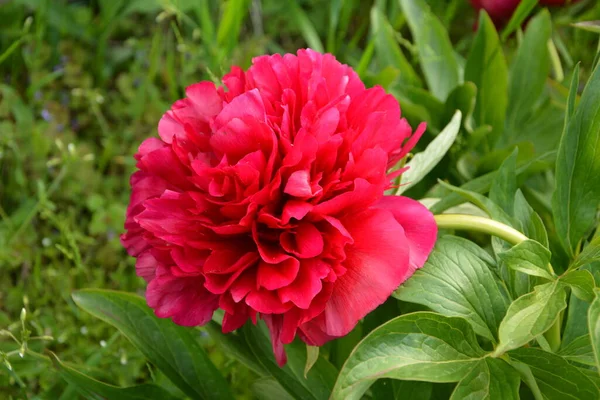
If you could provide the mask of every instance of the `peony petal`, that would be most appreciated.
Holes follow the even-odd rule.
[[[379,200],[382,196],[385,185],[383,181],[377,184],[373,184],[362,178],[355,178],[352,189],[319,204],[314,207],[310,214],[325,215],[333,215],[346,214],[362,210]]]
[[[154,176],[161,178],[175,186],[181,189],[191,189],[192,187],[187,177],[188,173],[183,165],[179,160],[171,147],[162,147],[151,152],[141,157],[138,163],[139,168]]]
[[[260,262],[258,266],[257,283],[260,287],[263,287],[269,290],[275,290],[286,286],[295,280],[300,266],[300,262],[296,258],[291,257],[277,264],[272,264],[264,262]]]
[[[299,170],[292,173],[289,178],[284,189],[284,193],[300,198],[307,198],[313,196],[310,179],[310,174],[308,170]]]
[[[148,282],[152,281],[155,277],[155,273],[158,263],[158,261],[152,256],[151,251],[145,251],[139,255],[136,261],[136,274],[141,277]]]
[[[260,313],[267,314],[280,314],[286,312],[292,307],[292,303],[283,303],[278,297],[276,292],[263,289],[253,290],[246,296],[245,301],[248,306]]]
[[[341,221],[354,239],[354,244],[348,247],[344,265],[348,270],[335,281],[333,292],[324,310],[314,321],[314,325],[306,327],[325,333],[319,340],[320,335],[313,334],[318,345],[322,345],[321,340],[328,336],[335,337],[344,336],[352,330],[358,321],[385,301],[398,286],[409,277],[412,271],[409,265],[409,246],[402,228],[389,211],[378,209],[370,209]]]
[[[205,262],[207,255],[207,251],[199,251],[190,247],[180,247],[176,246],[171,251],[171,256],[176,265],[183,271],[196,275],[202,274],[202,268]]]
[[[230,121],[237,118],[238,119],[246,116],[259,121],[265,121],[266,117],[264,105],[258,89],[253,89],[234,98],[230,103],[225,105],[215,120],[215,126],[218,131]]]
[[[289,231],[283,232],[280,237],[280,241],[283,248],[285,250],[289,253],[293,254],[300,258],[312,258],[321,254],[324,247],[324,241],[322,233],[316,228],[314,224],[307,222],[301,222],[296,228],[295,232]]]
[[[437,225],[432,214],[427,208],[417,201],[406,197],[396,196],[385,196],[374,206],[378,208],[390,211],[398,223],[403,227],[410,249],[410,264],[413,271],[418,268],[422,267],[434,246],[437,238]]]
[[[306,216],[310,211],[313,207],[313,205],[304,201],[298,200],[288,200],[284,206],[281,220],[283,224],[289,223],[292,218],[300,220]]]
[[[146,293],[146,297],[148,306],[154,309],[156,315],[160,318],[167,318],[171,317],[176,324],[184,326],[192,326],[203,325],[210,321],[214,310],[218,308],[218,296],[214,295],[205,289],[203,285],[204,281],[203,277],[182,277],[180,278],[169,275],[163,275],[152,280],[148,286]]]
[[[225,293],[220,297],[219,306],[225,311],[222,323],[222,329],[223,333],[227,333],[237,329],[244,325],[252,313],[256,314],[244,303],[236,303],[229,294]]]
[[[286,303],[290,301],[298,307],[302,309],[308,309],[312,301],[322,288],[322,279],[328,275],[331,269],[329,265],[323,261],[318,259],[311,259],[309,260],[302,260],[297,277],[294,282],[287,286],[279,289],[279,296],[282,302]]]
[[[283,344],[281,340],[281,336],[283,325],[283,316],[279,315],[264,315],[263,318],[270,332],[273,351],[277,362],[280,367],[282,367],[287,363],[287,358]]]
[[[238,252],[225,250],[226,251],[217,251],[212,253],[207,260],[204,266],[206,282],[205,287],[211,292],[217,294],[221,294],[225,292],[245,270],[255,265],[259,258],[258,254],[254,251],[243,254]]]
[[[194,111],[204,118],[210,118],[215,116],[223,109],[223,101],[218,94],[214,82],[204,81],[188,86],[185,91],[187,96],[191,101],[194,107]]]

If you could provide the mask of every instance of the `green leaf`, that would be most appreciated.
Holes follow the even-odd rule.
[[[518,125],[513,127],[511,133],[511,139],[513,143],[521,143],[525,142],[530,144],[534,153],[541,154],[550,151],[555,151],[558,147],[563,130],[562,127],[564,121],[565,109],[545,95],[542,95],[544,99],[523,121]]]
[[[476,104],[477,88],[472,82],[465,82],[451,91],[445,103],[443,116],[442,119],[444,121],[449,120],[458,109],[463,113],[463,124],[471,134],[473,130],[472,121],[472,115]]]
[[[414,273],[392,296],[401,300],[424,305],[446,316],[462,317],[470,323],[476,333],[490,340],[495,342],[495,333],[509,305],[508,297],[497,276],[492,272],[495,267],[495,261],[488,253],[470,241],[461,238],[450,236],[443,236],[438,240],[425,265]]]
[[[575,362],[586,365],[592,366],[596,365],[593,348],[588,334],[577,338],[562,348],[560,350],[557,354],[569,361]]]
[[[236,332],[225,334],[222,333],[222,329],[220,325],[213,321],[210,321],[205,327],[213,340],[229,355],[233,357],[250,369],[262,376],[269,375],[268,371],[262,366],[248,347],[245,338]]]
[[[596,20],[594,21],[585,21],[577,22],[570,25],[573,26],[573,27],[587,31],[595,33],[600,33],[600,20]]]
[[[596,297],[589,308],[588,313],[588,326],[591,344],[593,349],[594,357],[596,362],[596,366],[600,369],[600,297]]]
[[[524,0],[519,2],[519,5],[513,13],[508,23],[504,29],[502,33],[502,40],[504,41],[518,28],[522,25],[525,20],[533,10],[539,1],[540,0]]]
[[[328,361],[320,357],[304,379],[304,371],[306,364],[306,345],[298,341],[286,346],[288,361],[284,367],[279,367],[275,360],[265,324],[261,321],[257,326],[247,323],[241,330],[248,347],[263,366],[293,398],[324,400],[327,399],[333,387],[337,371]]]
[[[227,381],[221,376],[193,335],[194,330],[176,325],[170,320],[157,318],[142,297],[129,293],[105,290],[82,290],[75,292],[72,296],[75,303],[81,308],[98,318],[114,326],[136,346],[144,356],[158,368],[176,385],[185,393],[193,398],[214,399],[227,399],[232,398]]]
[[[600,375],[599,375],[597,370],[593,369],[588,369],[584,367],[578,367],[578,370],[591,380],[596,386],[600,392]]]
[[[424,400],[429,400],[432,398],[433,386],[432,382],[412,381],[395,381],[396,384],[397,382],[394,398],[397,399]]]
[[[295,400],[274,378],[262,378],[255,381],[252,385],[252,391],[256,399],[263,400]]]
[[[518,151],[516,147],[509,156],[503,161],[491,186],[489,195],[489,199],[499,206],[508,215],[512,215],[514,211],[514,201],[517,188],[516,173],[516,167]]]
[[[551,68],[550,59],[547,43],[551,36],[552,24],[548,10],[543,10],[528,23],[526,32],[511,67],[509,77],[509,97],[507,115],[507,126],[505,143],[512,143],[521,139],[517,134],[519,129],[532,113],[535,103],[539,101],[543,91],[545,83]]]
[[[352,331],[345,336],[332,341],[331,347],[331,351],[329,359],[336,368],[341,368],[351,352],[358,343],[363,338],[363,332],[362,323],[358,323]]]
[[[455,54],[447,32],[441,22],[431,11],[427,3],[423,0],[399,0],[416,44],[422,69],[430,91],[439,99],[444,101],[448,95],[460,82],[460,69]]]
[[[570,286],[572,291],[574,295],[583,300],[591,303],[594,299],[594,292],[595,284],[593,275],[589,271],[585,270],[578,270],[569,272],[560,278],[561,282]]]
[[[555,152],[549,152],[525,163],[519,166],[516,171],[517,178],[523,179],[533,173],[541,170],[545,170],[554,157]],[[460,187],[460,189],[480,193],[486,193],[490,188],[497,175],[497,171],[493,171],[470,181]],[[456,206],[465,202],[465,198],[458,193],[450,193],[442,198],[442,199],[431,207],[430,211],[435,214],[439,214],[452,207]]]
[[[520,189],[518,189],[515,195],[514,208],[514,213],[513,213],[515,220],[521,224],[522,232],[528,237],[538,242],[543,246],[547,248],[549,247],[548,235],[546,229],[542,220],[538,213],[534,211],[525,198]]]
[[[514,359],[509,358],[508,361],[512,367],[520,373],[522,381],[528,386],[532,393],[534,399],[538,400],[542,400],[543,396],[540,390],[536,380],[530,367],[527,365]]]
[[[340,0],[333,0],[330,2],[329,15],[329,20],[326,49],[328,53],[335,54],[337,28],[343,3],[347,2]],[[351,6],[350,1],[346,5]]]
[[[395,83],[388,91],[397,98],[402,106],[402,113],[409,121],[413,120],[415,124],[422,122],[427,122],[427,126],[429,133],[436,135],[439,133],[439,128],[441,124],[447,122],[441,118],[444,112],[444,104],[425,89],[400,83]],[[456,112],[453,109],[452,113]]]
[[[505,251],[498,254],[499,258],[511,269],[530,275],[541,277],[550,280],[554,280],[555,278],[550,270],[548,266],[551,258],[551,252],[546,248],[536,241],[532,240],[526,240]]]
[[[451,400],[478,399],[486,399],[519,400],[520,375],[514,368],[501,359],[496,359],[488,357],[478,363],[457,385],[450,399]]]
[[[597,236],[589,243],[575,259],[569,268],[570,270],[579,268],[579,267],[595,262],[600,261],[600,236]]]
[[[570,120],[574,113],[577,100],[577,96],[579,85],[580,66],[578,62],[575,67],[573,73],[572,78],[570,83],[569,92],[567,99],[567,107],[564,120],[563,131],[566,131],[569,124]]]
[[[217,31],[217,40],[218,46],[224,50],[227,56],[233,49],[238,41],[238,38],[245,18],[247,13],[247,0],[229,0],[224,3],[224,9]]]
[[[593,382],[577,368],[558,355],[546,352],[542,350],[534,348],[522,348],[510,352],[509,356],[529,366],[545,399],[552,400],[565,400],[572,399],[576,400],[600,398],[600,393]]]
[[[441,185],[464,198],[486,212],[490,218],[511,226],[515,225],[507,213],[503,209],[490,199],[478,193],[460,188],[439,180]]]
[[[422,180],[441,160],[450,148],[454,142],[460,129],[461,117],[461,111],[456,111],[452,119],[440,134],[435,137],[433,141],[429,144],[425,150],[415,155],[411,161],[406,165],[410,168],[401,175],[401,185],[395,193],[400,194]]]
[[[504,161],[510,156],[513,151],[517,150],[519,153],[517,157],[518,162],[526,161],[534,157],[535,150],[532,142],[522,141],[503,148],[493,150],[484,154],[480,155],[476,161],[476,173],[483,173],[499,169]]]
[[[290,19],[294,22],[302,34],[305,41],[310,48],[321,53],[324,52],[324,47],[315,27],[303,9],[299,6],[297,1],[290,0],[286,0],[286,7],[289,12]]]
[[[306,345],[306,351],[307,353],[306,362],[304,370],[304,377],[306,378],[310,370],[318,359],[319,355],[319,347],[317,346],[312,346]]]
[[[566,308],[566,294],[563,285],[556,281],[551,283],[535,286],[534,292],[523,295],[514,301],[509,307],[506,314],[499,327],[499,335],[500,343],[496,349],[495,354],[501,354],[509,350],[520,347],[547,331],[559,317],[559,313]]]
[[[566,323],[564,327],[562,342],[563,347],[582,336],[588,335],[588,311],[591,304],[580,299],[572,293],[571,294],[567,311]],[[579,270],[585,270],[590,272],[594,277],[596,283],[600,282],[600,262],[593,263],[584,266]]]
[[[448,317],[428,312],[419,312],[400,316],[391,320],[372,331],[353,351],[340,373],[330,399],[359,399],[376,379],[387,378],[410,380],[424,380],[432,382],[455,382],[460,380],[480,361],[484,354],[469,323],[461,318]]]
[[[585,88],[578,106],[571,117],[561,139],[556,164],[556,187],[553,197],[552,206],[557,233],[566,251],[572,256],[576,247],[585,235],[591,230],[595,223],[597,210],[600,203],[600,67],[597,65]]]
[[[107,384],[99,381],[86,375],[67,365],[62,363],[54,353],[49,352],[52,363],[64,380],[75,387],[78,392],[87,399],[102,400],[106,399],[115,400],[136,400],[157,399],[172,400],[177,399],[161,387],[151,384],[144,384],[136,386],[123,388]]]
[[[480,125],[491,125],[493,129],[486,141],[490,149],[504,130],[504,123],[508,101],[508,75],[506,62],[494,24],[485,12],[480,12],[479,27],[470,52],[467,59],[465,69],[465,81],[472,81],[477,87],[477,100],[474,115],[475,122]]]
[[[421,86],[420,80],[412,67],[403,54],[395,38],[395,32],[384,14],[379,10],[377,6],[373,6],[371,10],[371,24],[372,30],[375,40],[375,51],[380,68],[387,66],[392,66],[400,71],[399,79],[401,83],[417,86]]]

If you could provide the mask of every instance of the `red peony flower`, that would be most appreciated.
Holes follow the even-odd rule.
[[[410,198],[382,195],[400,171],[390,174],[386,171],[406,155],[426,129],[422,123],[414,134],[402,115],[397,101],[380,87],[366,89],[355,72],[330,55],[302,49],[296,54],[257,57],[246,73],[236,66],[223,79],[226,89],[205,81],[187,87],[185,99],[177,101],[158,123],[159,137],[143,141],[136,156],[138,171],[131,176],[132,193],[122,240],[130,255],[137,257],[136,272],[148,282],[146,299],[159,318],[171,317],[176,324],[191,326],[207,324],[216,308],[224,309],[223,332],[238,329],[248,320],[264,319],[270,329],[274,351],[280,366],[285,363],[284,343],[290,343],[297,334],[308,344],[319,345],[348,333],[361,318],[385,301],[402,282],[424,263],[436,240],[437,227],[429,210]]]
[[[482,9],[485,10],[492,20],[497,25],[502,25],[510,20],[513,13],[518,6],[521,0],[471,0],[472,6],[478,11]]]
[[[508,22],[519,5],[522,0],[471,0],[472,6],[478,11],[482,9],[486,11],[492,20],[498,27]],[[539,0],[539,4],[543,6],[561,6],[570,4],[579,0]]]

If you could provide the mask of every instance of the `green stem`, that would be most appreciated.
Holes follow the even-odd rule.
[[[528,237],[511,227],[489,218],[464,214],[442,214],[433,216],[439,228],[445,229],[477,231],[498,237],[508,242],[514,246],[528,239]],[[557,318],[557,320],[544,335],[550,346],[553,351],[557,351],[560,347],[561,341],[561,318]],[[549,270],[553,271],[551,265]]]
[[[548,342],[552,351],[555,352],[559,350],[561,343],[561,319],[559,314],[557,319],[553,325],[544,334],[544,336]]]
[[[433,216],[439,228],[445,229],[466,230],[481,232],[496,236],[514,245],[518,244],[528,239],[525,235],[511,227],[491,219],[483,217],[464,214],[443,214]]]

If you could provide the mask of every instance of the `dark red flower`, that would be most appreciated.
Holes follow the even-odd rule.
[[[382,195],[399,172],[387,173],[414,146],[426,127],[422,123],[414,135],[407,121],[401,118],[398,102],[380,87],[366,89],[354,71],[330,55],[302,49],[296,54],[257,57],[246,73],[236,66],[223,78],[224,88],[207,81],[187,87],[185,99],[177,101],[158,123],[159,137],[143,141],[136,156],[138,171],[131,177],[132,193],[122,243],[137,260],[137,274],[148,281],[146,300],[159,317],[171,317],[176,324],[191,326],[206,324],[218,307],[224,310],[223,331],[228,332],[241,327],[248,320],[264,319],[271,332],[274,352],[281,366],[285,362],[284,343],[290,343],[297,334],[308,344],[319,345],[348,333],[362,317],[382,303],[405,280],[424,263],[436,240],[437,228],[430,211],[410,198]]]
[[[495,24],[497,26],[501,26],[508,22],[519,5],[522,0],[471,0],[472,6],[477,10],[485,10]],[[570,4],[579,0],[539,0],[539,4],[543,6],[561,6]]]
[[[508,21],[519,4],[521,0],[471,0],[471,3],[476,10],[484,9],[496,25],[502,25]]]

